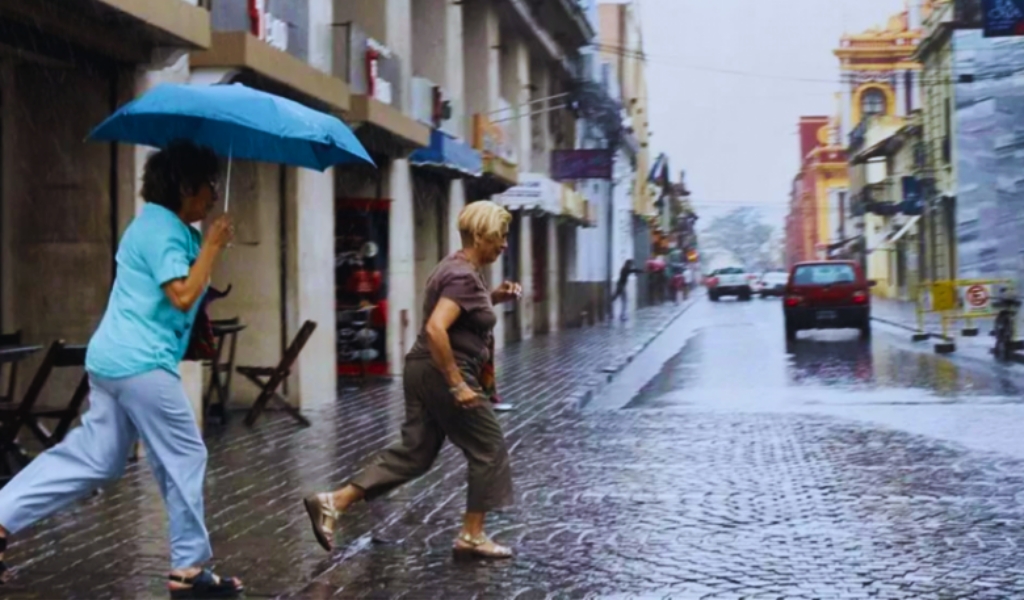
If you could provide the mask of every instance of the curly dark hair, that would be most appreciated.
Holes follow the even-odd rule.
[[[167,148],[157,151],[147,159],[144,169],[141,195],[145,201],[160,205],[176,213],[181,211],[183,197],[196,193],[202,185],[215,182],[220,173],[220,161],[211,149],[188,141],[180,140],[171,143]]]

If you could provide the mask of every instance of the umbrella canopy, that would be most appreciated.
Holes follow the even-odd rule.
[[[92,131],[90,139],[100,141],[114,141],[164,148],[175,140],[184,139],[209,148],[224,157],[305,167],[322,171],[336,164],[365,162],[374,165],[368,153],[350,129],[340,119],[290,100],[236,83],[229,85],[198,86],[194,85],[162,84],[122,107]]]

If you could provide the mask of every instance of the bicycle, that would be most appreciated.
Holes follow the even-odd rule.
[[[1010,361],[1017,347],[1015,325],[1017,313],[1023,302],[1015,296],[1001,296],[993,300],[993,308],[997,309],[993,332],[995,339],[995,345],[992,351],[996,359],[1002,361]]]

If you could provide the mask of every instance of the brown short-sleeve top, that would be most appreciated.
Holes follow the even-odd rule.
[[[467,361],[479,367],[490,358],[489,349],[497,319],[486,283],[473,264],[459,252],[444,258],[434,270],[427,281],[423,309],[422,325],[416,342],[406,358],[413,359],[431,358],[425,328],[437,304],[443,296],[459,305],[462,310],[461,314],[448,330],[451,347],[456,360],[461,363]]]

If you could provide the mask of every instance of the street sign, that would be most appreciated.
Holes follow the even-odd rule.
[[[965,312],[971,314],[988,313],[990,310],[991,296],[991,285],[974,284],[967,287],[964,294],[965,304]]]
[[[956,307],[956,299],[955,288],[952,282],[948,281],[934,282],[931,290],[932,310],[937,312],[954,310]]]

